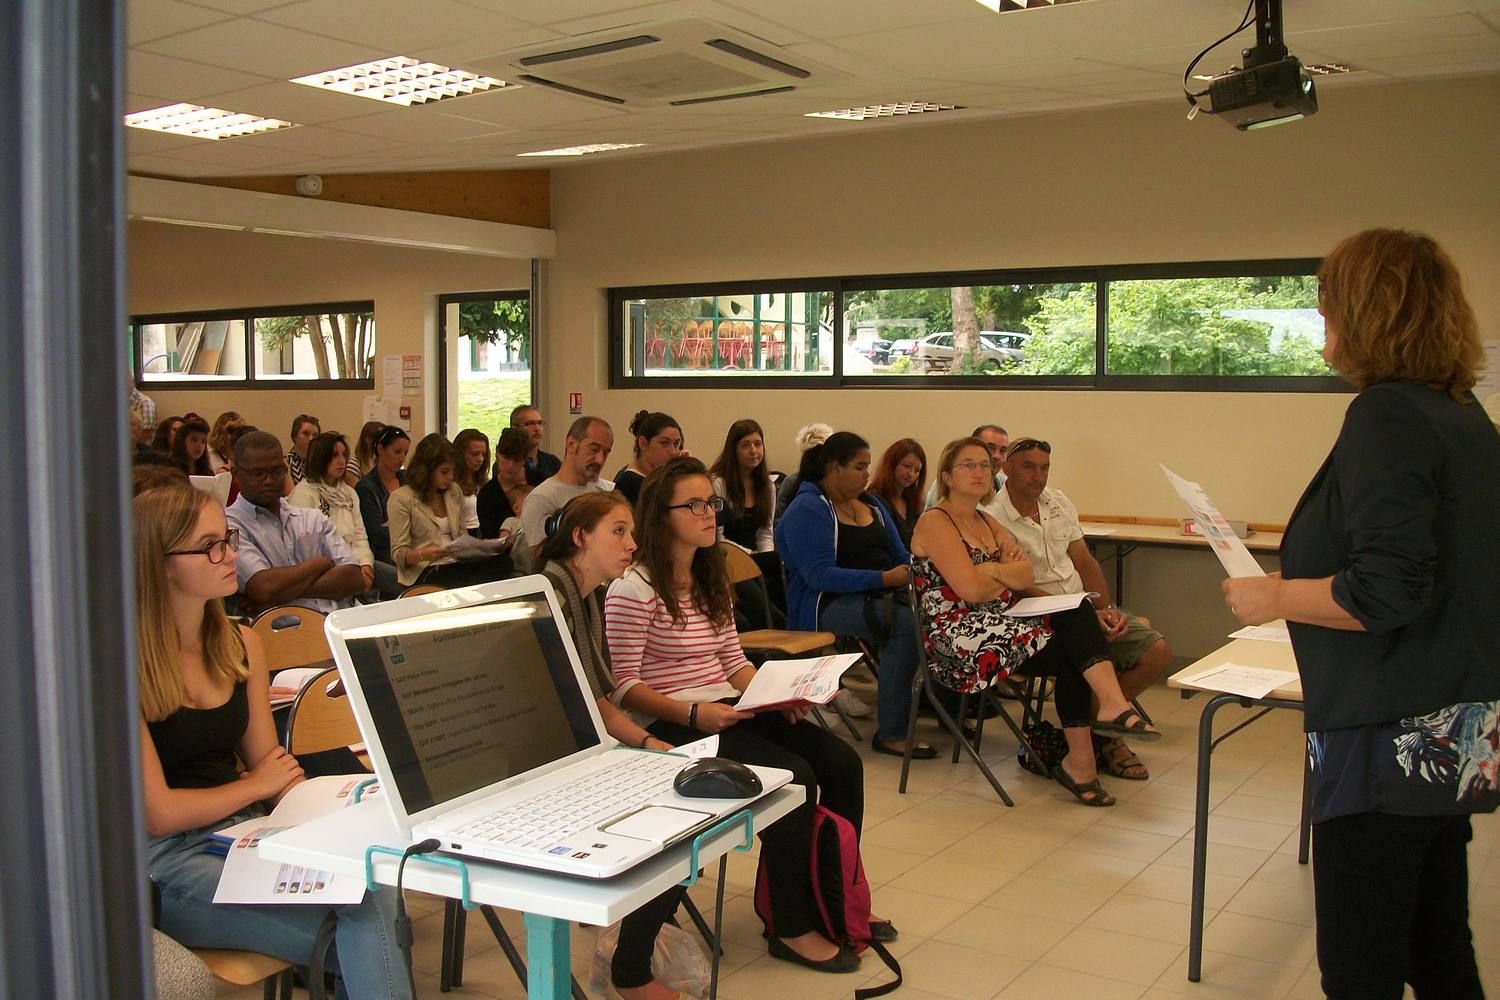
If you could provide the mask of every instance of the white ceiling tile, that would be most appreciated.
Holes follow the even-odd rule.
[[[243,89],[216,94],[214,99],[235,110],[288,120],[304,125],[324,124],[344,119],[364,116],[381,107],[367,99],[284,81],[274,81]]]
[[[239,170],[255,169],[281,173],[283,168],[303,158],[300,154],[277,150],[261,149],[246,145],[236,138],[216,141],[204,140],[192,147],[173,150],[168,155],[174,159],[197,164]]]
[[[548,24],[558,21],[574,20],[595,15],[615,12],[628,7],[641,5],[615,0],[459,0],[466,5],[488,10],[498,11],[534,24]]]
[[[127,6],[127,44],[132,45],[208,25],[230,17],[227,13],[173,0],[153,0],[149,3],[132,3]]]
[[[557,32],[542,27],[530,27],[507,33],[502,39],[476,34],[443,45],[421,48],[414,48],[406,53],[412,57],[474,72],[474,63],[490,60],[507,51],[555,41],[563,36]]]
[[[1400,56],[1373,59],[1359,65],[1367,65],[1369,69],[1394,78],[1407,79],[1474,75],[1500,72],[1500,52],[1487,51],[1454,54],[1452,58],[1441,62],[1435,62],[1431,56]]]
[[[241,16],[252,14],[286,4],[290,0],[185,0],[193,5]],[[140,0],[131,0],[132,3]]]
[[[507,44],[508,36],[532,29],[525,22],[497,13],[463,5],[450,0],[335,0],[304,0],[258,14],[257,19],[382,50],[391,54],[411,55],[413,50],[445,45],[469,39],[483,38],[502,45]]]
[[[885,72],[898,75],[922,75],[956,79],[956,72],[1004,65],[1020,61],[1033,62],[1065,56],[1065,50],[1055,42],[1046,39],[1035,27],[1035,20],[1023,15],[1010,18],[1002,14],[992,18],[842,37],[833,44],[853,55],[884,67]]]
[[[192,148],[206,140],[126,126],[123,130],[128,154],[132,157],[138,154],[150,155],[164,153],[183,148]]]
[[[809,35],[756,15],[747,10],[731,7],[713,0],[670,0],[638,7],[621,5],[619,11],[571,20],[546,20],[547,26],[568,35],[579,35],[618,28],[626,25],[694,18],[708,19],[780,46],[811,40]]]
[[[625,115],[626,111],[594,101],[565,94],[548,88],[526,85],[517,88],[472,95],[441,103],[441,109],[446,114],[514,129],[527,128],[547,128],[590,120],[605,120]]]
[[[337,130],[391,139],[403,143],[426,143],[441,142],[486,134],[494,134],[510,131],[490,123],[478,122],[444,114],[432,107],[418,108],[401,108],[360,117],[347,119],[337,123]]]
[[[201,164],[160,155],[132,154],[127,159],[126,170],[132,174],[148,174],[172,177],[189,177],[218,175],[224,172],[221,167]]]
[[[857,0],[729,0],[727,6],[776,22],[812,38],[834,37],[996,16],[974,0],[919,0],[909,3],[883,4]]]
[[[126,79],[129,90],[134,94],[163,97],[168,103],[185,102],[202,103],[198,99],[205,96],[243,88],[267,82],[265,77],[212,65],[184,60],[134,49],[127,53]]]
[[[295,154],[298,160],[319,157],[388,154],[391,150],[401,148],[401,144],[395,140],[375,136],[333,130],[325,127],[305,126],[235,139],[236,144],[251,148]]]
[[[1465,13],[1475,8],[1473,0],[1372,0],[1317,0],[1286,5],[1283,17],[1285,31],[1289,34],[1293,32],[1343,26],[1405,21],[1416,22],[1444,16]]]
[[[141,49],[183,59],[197,59],[274,79],[285,79],[354,64],[394,54],[374,48],[354,45],[324,36],[295,30],[247,18],[239,18],[147,43]]]

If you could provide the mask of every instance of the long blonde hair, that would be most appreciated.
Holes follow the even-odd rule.
[[[188,542],[201,510],[214,500],[210,495],[187,486],[170,486],[145,491],[134,499],[138,659],[138,674],[142,713],[148,722],[162,721],[185,704],[178,629],[170,607],[166,552]],[[229,622],[220,599],[207,600],[201,635],[205,668],[210,677],[221,677],[236,683],[248,677],[244,647],[234,625]]]

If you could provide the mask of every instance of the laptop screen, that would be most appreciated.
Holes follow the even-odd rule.
[[[544,596],[535,593],[397,620],[345,641],[400,798],[409,813],[419,812],[594,746],[600,742],[588,705],[589,692],[581,689],[559,630],[566,626],[554,617]]]

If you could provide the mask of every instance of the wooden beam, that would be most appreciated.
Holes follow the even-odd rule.
[[[316,200],[395,209],[546,229],[550,227],[550,171],[542,169],[479,171],[448,171],[322,175],[323,190]],[[253,177],[165,177],[161,179],[297,197],[296,176],[257,176]]]

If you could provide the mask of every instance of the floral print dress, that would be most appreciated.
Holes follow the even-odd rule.
[[[1044,647],[1053,634],[1045,618],[1007,618],[1002,612],[1018,598],[1008,589],[994,600],[974,605],[961,599],[928,556],[913,556],[913,580],[922,626],[921,631],[933,679],[960,694],[983,690],[1003,678]],[[996,561],[1000,540],[993,553],[969,544],[960,531],[960,539],[974,566]]]

